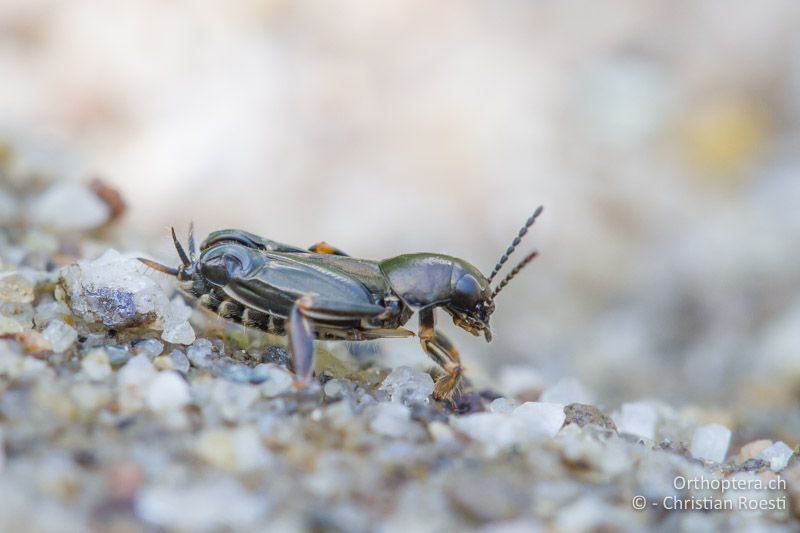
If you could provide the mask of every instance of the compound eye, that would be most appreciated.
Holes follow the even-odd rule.
[[[469,274],[464,274],[456,283],[452,299],[453,303],[463,308],[472,308],[476,306],[480,298],[481,292],[481,288],[477,279],[473,276]]]
[[[216,285],[226,285],[231,278],[242,269],[242,262],[236,255],[228,253],[209,258],[201,262],[201,271],[205,278],[210,282]]]

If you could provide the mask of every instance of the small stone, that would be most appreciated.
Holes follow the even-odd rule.
[[[98,348],[89,352],[81,361],[81,366],[83,373],[93,381],[101,381],[107,378],[111,375],[112,371],[108,356],[104,349]]]
[[[564,405],[536,402],[525,402],[509,413],[484,412],[458,417],[451,417],[450,421],[453,428],[468,435],[473,439],[488,445],[490,451],[495,452],[513,445],[520,445],[530,441],[553,437],[558,433],[565,421]]]
[[[383,381],[380,386],[380,389],[386,391],[390,396],[393,402],[399,402],[405,405],[410,405],[429,402],[434,389],[434,382],[430,375],[424,372],[418,372],[406,366],[400,366],[392,371]]]
[[[34,285],[30,280],[18,272],[8,272],[0,273],[0,301],[15,304],[29,303],[33,301],[34,297]]]
[[[555,436],[563,425],[566,418],[563,405],[555,403],[541,402],[526,402],[514,409],[513,416],[516,420],[523,421],[527,427],[528,434],[536,434],[549,437]]]
[[[247,492],[238,482],[231,479],[214,479],[206,482],[199,482],[186,486],[148,486],[138,491],[134,504],[135,514],[143,521],[168,530],[191,531],[243,530],[254,529],[263,524],[267,509],[267,500],[263,496]]]
[[[794,450],[781,441],[776,442],[759,453],[758,458],[769,463],[770,469],[775,472],[778,472],[782,470],[787,466],[789,461],[794,454]]]
[[[34,330],[24,330],[23,332],[16,335],[16,339],[28,353],[35,353],[44,352],[53,350],[53,344],[41,333]]]
[[[249,366],[230,357],[222,357],[215,360],[213,366],[214,373],[225,379],[242,383],[252,383],[260,380],[265,376],[261,375],[255,375],[254,369]]]
[[[213,344],[207,339],[202,338],[195,340],[187,350],[186,355],[194,367],[203,369],[206,368],[210,368],[213,364],[213,360],[212,356],[213,350]]]
[[[693,435],[690,446],[690,452],[694,457],[708,461],[712,461],[716,463],[721,463],[725,460],[731,437],[731,431],[727,428],[719,424],[708,424],[697,428]]]
[[[5,346],[8,341],[0,341],[0,376],[4,376],[13,379],[19,379],[36,378],[41,377],[42,373],[47,369],[47,363],[41,360],[30,357],[24,357]]]
[[[72,386],[69,391],[69,395],[80,412],[87,415],[94,413],[106,406],[109,402],[111,398],[110,394],[108,390],[85,382],[79,383]]]
[[[52,321],[56,319],[62,319],[70,314],[70,309],[61,302],[53,301],[44,302],[36,306],[33,320],[36,326],[42,328],[47,326]]]
[[[580,427],[592,424],[614,432],[616,432],[617,428],[613,420],[605,413],[593,406],[583,404],[576,403],[565,406],[564,410],[565,416],[565,424],[575,424]]]
[[[428,424],[428,433],[435,442],[451,444],[456,442],[455,432],[445,423],[441,421],[433,421]]]
[[[288,369],[291,368],[291,359],[287,351],[284,347],[275,345],[269,345],[262,355],[262,363],[273,363]]]
[[[58,183],[45,190],[42,194],[33,201],[28,212],[33,223],[61,233],[90,230],[101,226],[109,220],[111,215],[110,207],[104,202],[87,186],[67,181]]]
[[[263,366],[267,367],[268,372],[260,371],[265,374],[265,379],[259,386],[262,394],[267,397],[275,397],[285,393],[291,389],[294,379],[290,373],[280,366],[273,364],[264,364]]]
[[[59,320],[53,320],[41,334],[52,344],[52,350],[56,353],[62,353],[69,349],[77,340],[78,334],[74,328]]]
[[[23,333],[24,329],[22,325],[14,319],[0,314],[0,335],[11,335],[19,333]]]
[[[591,393],[575,378],[566,378],[559,381],[554,385],[544,390],[538,400],[545,403],[558,403],[566,405],[574,403],[588,404],[590,405],[594,403]]]
[[[737,462],[742,463],[748,460],[758,458],[760,453],[771,446],[772,446],[773,442],[767,439],[763,439],[750,442],[742,447],[737,458]]]
[[[171,371],[159,372],[150,384],[146,394],[146,404],[152,410],[158,413],[162,413],[181,409],[190,403],[191,399],[189,387],[185,380],[178,373]]]
[[[119,368],[129,361],[131,357],[131,352],[124,348],[117,346],[105,346],[104,349],[106,352],[110,365],[114,368]]]
[[[134,343],[133,347],[135,355],[144,354],[151,360],[162,353],[164,346],[162,343],[155,339],[146,339],[135,343]]]
[[[489,406],[489,411],[493,413],[509,414],[513,412],[514,408],[518,405],[514,401],[504,397],[500,397],[492,401]]]
[[[160,371],[168,371],[175,370],[171,359],[167,356],[156,356],[152,362],[155,368]]]
[[[101,324],[110,329],[120,329],[147,325],[160,330],[166,322],[170,303],[161,286],[154,280],[145,274],[145,266],[135,259],[124,257],[114,250],[109,250],[101,257],[94,261],[77,263],[63,268],[60,273],[58,291],[59,298],[66,303],[74,314],[87,322]]]
[[[246,412],[247,412],[258,399],[260,395],[259,389],[253,385],[218,379],[213,385],[211,391],[211,400],[224,420],[231,422],[236,422]]]
[[[154,378],[157,373],[149,359],[144,355],[138,355],[131,358],[118,372],[119,396],[120,407],[126,412],[134,412],[140,409],[144,406],[144,398],[147,387]]]
[[[370,424],[370,428],[377,433],[383,435],[391,437],[401,437],[409,434],[409,426],[412,424],[409,409],[401,403],[382,403],[373,407],[374,417]]]
[[[353,393],[355,389],[355,384],[350,381],[342,379],[331,379],[324,384],[323,391],[326,397],[334,399],[339,399]]]
[[[444,491],[452,506],[475,523],[497,523],[516,518],[531,505],[525,495],[524,484],[511,472],[498,473],[487,468],[485,472],[475,471],[455,472],[453,483]]]
[[[644,402],[633,402],[623,404],[620,409],[619,413],[615,413],[613,418],[620,433],[626,433],[652,440],[655,438],[656,427],[658,415],[655,409],[651,404]]]
[[[191,345],[195,341],[196,337],[194,330],[189,322],[184,320],[179,322],[172,323],[168,323],[162,334],[162,339],[168,342],[175,344]]]
[[[160,370],[174,370],[183,374],[187,374],[190,368],[190,363],[187,357],[181,351],[176,349],[171,352],[167,355],[163,355],[156,357],[153,361],[154,366]]]
[[[177,322],[189,320],[192,314],[192,307],[188,305],[181,295],[176,295],[170,302],[168,311],[170,319]]]
[[[199,437],[195,446],[196,453],[202,460],[216,467],[235,472],[244,472],[262,467],[266,461],[266,454],[257,430],[251,426],[243,426],[233,430],[225,428],[215,428],[204,431]]]

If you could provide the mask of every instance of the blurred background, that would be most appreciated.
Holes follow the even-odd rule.
[[[262,1],[4,0],[0,5],[0,139],[19,150],[18,164],[85,181],[98,176],[121,191],[130,208],[118,229],[119,247],[139,247],[174,261],[167,227],[185,228],[194,219],[199,233],[236,226],[288,243],[306,246],[323,239],[358,257],[381,258],[409,251],[437,251],[466,258],[487,273],[537,204],[547,208],[518,254],[536,246],[542,254],[498,299],[491,346],[444,323],[476,381],[500,386],[512,376],[549,383],[575,376],[605,405],[641,397],[733,408],[744,414],[794,405],[800,389],[800,5],[796,0],[666,2],[619,0],[600,3],[568,1]],[[389,356],[427,365],[414,339],[382,342]]]

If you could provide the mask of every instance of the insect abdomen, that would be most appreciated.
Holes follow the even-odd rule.
[[[285,321],[283,317],[275,316],[252,309],[232,300],[223,294],[220,294],[213,290],[200,296],[199,301],[203,306],[211,310],[221,317],[250,328],[255,328],[276,335],[285,335]]]

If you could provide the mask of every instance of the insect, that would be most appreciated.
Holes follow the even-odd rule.
[[[401,255],[380,261],[353,258],[323,241],[306,249],[280,243],[240,230],[230,229],[212,232],[201,245],[198,252],[190,227],[187,253],[172,230],[172,238],[182,265],[173,268],[142,258],[143,263],[159,271],[176,277],[182,290],[196,297],[203,306],[230,320],[271,333],[286,336],[298,387],[310,382],[314,366],[314,339],[352,341],[414,336],[413,332],[403,327],[416,310],[419,317],[418,335],[422,348],[444,373],[436,382],[433,394],[435,400],[451,400],[460,382],[463,371],[458,351],[446,336],[436,328],[435,311],[438,307],[451,315],[455,325],[474,335],[483,335],[488,343],[492,338],[489,320],[495,308],[495,298],[521,270],[537,256],[537,251],[529,252],[494,289],[490,285],[543,210],[540,205],[527,220],[488,277],[464,260],[437,253],[415,253]]]

